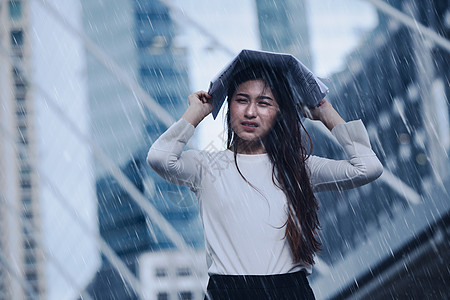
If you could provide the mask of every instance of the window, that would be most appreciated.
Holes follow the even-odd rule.
[[[165,277],[167,276],[167,272],[165,268],[156,268],[156,272],[155,273],[156,277]]]
[[[29,177],[31,173],[31,169],[29,168],[21,168],[20,171],[20,175],[24,177],[28,177],[27,176]],[[27,154],[23,154],[25,158],[26,156],[27,158]]]
[[[167,293],[165,292],[161,292],[157,294],[157,300],[168,300],[169,298]]]
[[[11,31],[11,43],[13,47],[21,47],[23,44],[23,31],[21,30],[15,30]]]
[[[20,182],[21,188],[26,189],[31,189],[32,185],[32,183],[30,179],[31,178],[22,177],[21,179],[20,177]],[[25,139],[24,140],[25,142]]]
[[[31,281],[36,281],[37,279],[37,275],[35,271],[36,270],[33,270],[26,273],[26,280]]]
[[[23,245],[25,249],[34,249],[36,248],[36,244],[34,240],[32,239],[26,239],[23,241]]]
[[[17,90],[24,89],[26,87],[24,81],[15,81],[15,87]]]
[[[12,71],[13,78],[15,83],[24,83],[25,81],[22,75],[22,72],[18,69],[14,67]]]
[[[29,211],[33,208],[32,207],[31,199],[27,197],[22,199],[22,207],[24,211]]]
[[[22,16],[22,10],[21,1],[9,1],[9,15],[11,20],[16,20],[21,18]]]
[[[179,300],[189,300],[193,299],[192,294],[192,292],[187,291],[183,291],[178,294],[178,296]]]
[[[26,126],[22,124],[17,127],[18,135],[22,138],[27,138],[27,126]]]
[[[22,213],[22,217],[25,219],[29,220],[33,218],[33,214],[32,211],[25,211]]]
[[[30,265],[35,265],[36,263],[36,259],[34,255],[34,253],[30,253],[26,255],[25,256],[25,264]]]
[[[19,107],[19,105],[16,109],[16,113],[18,121],[26,120],[27,116],[27,112],[26,107],[23,106]]]
[[[191,272],[189,268],[185,267],[181,268],[178,268],[177,271],[177,276],[187,276],[191,275]]]
[[[34,231],[30,226],[24,226],[26,225],[22,226],[22,232],[25,239],[29,239],[33,238],[32,233],[33,235]]]
[[[18,89],[18,87],[16,87],[16,88],[14,92],[15,92],[15,98],[18,99],[24,99],[25,101],[26,92],[26,88],[24,85],[23,88]]]

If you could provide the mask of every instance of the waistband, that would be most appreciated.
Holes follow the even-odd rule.
[[[262,275],[224,275],[216,274],[210,275],[208,286],[208,288],[224,288],[228,287],[233,288],[255,288],[253,289],[262,288],[281,288],[298,286],[302,284],[310,285],[307,280],[305,271],[303,270],[297,272],[280,274]]]

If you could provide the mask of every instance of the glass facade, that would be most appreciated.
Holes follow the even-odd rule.
[[[332,76],[329,99],[346,120],[362,119],[367,129],[372,147],[385,168],[383,177],[368,185],[353,190],[319,194],[323,249],[320,258],[334,268],[330,275],[313,272],[311,279],[315,288],[322,292],[321,297],[334,297],[341,299],[357,294],[356,298],[371,294],[376,299],[408,297],[408,289],[414,296],[426,291],[440,291],[443,280],[441,274],[448,278],[448,271],[439,261],[448,256],[448,248],[427,268],[437,270],[439,274],[429,276],[430,281],[422,282],[417,267],[419,262],[412,259],[405,262],[404,257],[413,257],[418,246],[423,247],[431,241],[417,238],[420,234],[431,233],[448,228],[448,198],[438,181],[442,181],[446,187],[450,181],[448,170],[450,162],[446,153],[449,149],[449,143],[445,142],[448,130],[449,106],[438,99],[449,99],[450,91],[448,84],[450,57],[448,52],[437,47],[429,48],[421,42],[420,33],[398,24],[381,14],[378,27],[369,33],[364,43],[347,58],[347,69]],[[449,7],[442,7],[441,1],[430,1],[426,3],[416,3],[411,10],[422,24],[448,36],[450,30],[442,24]],[[333,143],[320,143],[315,149],[315,155],[338,157],[341,152]],[[410,270],[401,280],[391,268],[399,264]],[[398,8],[403,10],[408,7],[407,1],[390,1]],[[314,128],[309,128],[314,140],[323,139],[323,135]],[[380,287],[387,292],[376,296],[379,292],[375,286]],[[442,116],[441,122],[431,118],[434,116]],[[370,294],[362,294],[366,286]],[[439,166],[433,165],[433,160],[439,162]],[[424,76],[424,65],[428,72]],[[338,275],[343,272],[351,276]],[[329,289],[325,293],[324,285]]]
[[[292,54],[310,69],[312,69],[311,45],[310,44],[308,14],[308,5],[307,1],[301,0],[283,0],[279,1],[267,0],[256,0],[261,46],[263,50],[279,52]]]
[[[414,260],[405,261],[404,257],[413,257],[418,249],[429,243],[435,243],[433,236],[448,229],[448,195],[442,187],[448,186],[450,178],[448,170],[450,162],[447,154],[450,148],[449,138],[449,67],[450,59],[448,51],[424,42],[419,33],[395,22],[391,18],[380,12],[378,26],[366,36],[360,47],[347,57],[345,70],[333,75],[329,83],[330,93],[327,98],[346,121],[361,119],[366,126],[372,146],[385,168],[384,176],[372,183],[353,190],[321,193],[315,194],[320,203],[319,216],[322,228],[320,232],[323,248],[317,258],[320,263],[309,278],[318,298],[331,299],[361,298],[384,299],[391,297],[404,298],[413,290],[412,296],[432,291],[438,297],[449,288],[443,288],[445,280],[450,275],[442,263],[448,257],[449,249],[440,242],[440,255],[421,271],[422,263]],[[290,53],[289,42],[295,41],[294,36],[299,34],[289,22],[293,15],[298,19],[304,19],[298,11],[294,14],[292,3],[285,1],[278,2],[258,0],[257,4],[261,42],[263,49]],[[449,36],[448,16],[450,11],[448,5],[439,0],[413,4],[407,1],[388,1],[397,9],[411,13],[420,22],[445,37]],[[324,135],[322,130],[310,122],[304,123],[313,140],[313,154],[336,159],[346,159],[337,145]],[[391,266],[405,265],[410,271],[394,273]],[[428,275],[427,280],[422,282],[419,278],[424,271],[433,274],[433,269],[436,275]],[[433,251],[429,249],[428,257],[433,257]],[[382,294],[376,287],[386,289]],[[304,40],[303,46],[308,45],[308,40]]]
[[[22,2],[20,1],[9,1],[8,5],[9,7],[9,15],[11,20],[19,20],[22,16]]]
[[[128,28],[134,44],[132,51],[120,54],[132,57],[134,69],[130,72],[135,74],[140,86],[159,104],[173,116],[180,116],[186,107],[189,92],[187,62],[187,52],[176,43],[177,34],[168,8],[158,1],[139,1],[132,1],[132,6],[123,17],[133,20]],[[140,123],[132,127],[134,131],[142,129],[143,135],[140,141],[135,141],[129,161],[119,163],[122,171],[136,187],[181,235],[187,244],[195,248],[201,248],[204,244],[197,204],[195,198],[189,189],[170,184],[161,178],[148,167],[145,161],[148,149],[153,141],[163,133],[167,128],[148,108],[142,105],[143,114],[139,112]],[[165,236],[164,232],[140,207],[124,188],[111,176],[98,176],[96,188],[98,200],[98,214],[100,234],[105,241],[125,263],[136,276],[138,276],[138,256],[145,252],[175,249],[174,244]],[[104,299],[121,294],[130,299],[137,297],[135,291],[126,288],[125,284],[116,284],[113,288],[107,284],[107,280],[120,281],[120,275],[104,256],[103,264],[89,288],[90,293],[98,299]],[[119,131],[110,136],[119,144],[125,144]],[[108,99],[98,93],[96,97],[104,97],[101,101],[118,102],[111,105],[117,105],[121,100]],[[94,16],[93,12],[87,12],[87,18]],[[111,115],[104,116],[111,118],[105,122],[114,122]],[[111,145],[118,151],[123,146]],[[93,2],[91,2],[84,7],[86,11]],[[119,56],[117,60],[128,60]],[[93,118],[97,115],[93,111]],[[110,43],[104,39],[105,44]],[[188,294],[182,297],[188,298]],[[105,16],[100,18],[109,19]]]

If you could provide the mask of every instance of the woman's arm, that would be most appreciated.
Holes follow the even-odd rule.
[[[210,97],[207,93],[200,91],[189,96],[189,106],[182,118],[174,124],[155,141],[149,150],[147,157],[147,164],[162,177],[172,183],[188,186],[193,189],[197,188],[200,182],[203,168],[202,167],[203,160],[200,152],[195,150],[183,151],[186,144],[194,133],[196,126],[212,111],[212,105],[210,101]]]
[[[337,125],[332,129],[332,133],[336,138],[346,154],[348,160],[336,160],[314,156],[311,156],[307,161],[307,165],[310,172],[310,179],[314,192],[348,189],[358,187],[371,182],[380,176],[384,170],[382,165],[371,148],[367,132],[361,120],[357,120]]]
[[[311,114],[315,120],[320,120],[332,133],[343,148],[349,160],[334,160],[315,156],[311,156],[307,162],[310,173],[310,180],[315,192],[331,190],[346,189],[357,187],[368,183],[379,177],[383,171],[383,167],[373,151],[372,150],[367,132],[361,120],[353,121],[346,123],[327,100],[322,100],[317,108],[311,109]]]
[[[310,110],[312,117],[313,120],[319,120],[331,131],[336,125],[346,123],[333,107],[327,100],[323,99],[319,104],[319,105],[314,108]]]
[[[190,123],[195,127],[211,112],[213,108],[211,96],[207,93],[203,91],[198,91],[198,92],[191,94],[188,98],[189,107],[188,108],[182,117]]]

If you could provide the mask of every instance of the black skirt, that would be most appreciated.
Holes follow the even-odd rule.
[[[209,279],[205,300],[251,299],[282,300],[284,299],[295,300],[306,300],[315,299],[313,292],[306,277],[306,273],[302,271],[292,273],[269,275],[211,275]]]

